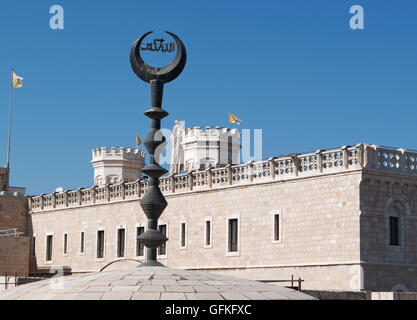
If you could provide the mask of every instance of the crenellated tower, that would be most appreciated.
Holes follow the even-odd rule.
[[[137,149],[121,147],[118,149],[115,147],[111,147],[110,150],[106,147],[102,147],[100,148],[92,149],[92,158],[91,162],[94,169],[94,185],[103,185],[109,183],[118,183],[124,181],[128,182],[130,181],[134,181],[142,177],[142,170],[145,165],[145,151]]]
[[[183,143],[185,171],[200,170],[210,167],[216,168],[225,166],[229,164],[239,164],[239,153],[241,145],[240,140],[240,131],[237,129],[231,129],[218,126],[212,127],[208,126],[203,129],[198,126],[197,127],[189,128],[185,130]]]

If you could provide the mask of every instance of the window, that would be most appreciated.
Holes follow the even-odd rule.
[[[389,217],[389,222],[390,240],[390,245],[394,246],[398,246],[399,245],[398,228],[398,217]]]
[[[53,236],[51,235],[47,235],[46,253],[46,260],[48,261],[52,261],[52,256]]]
[[[186,224],[187,223],[183,222],[181,224],[181,231],[180,240],[181,238],[180,244],[181,248],[185,248],[186,246]]]
[[[125,245],[125,229],[118,229],[117,246],[117,257],[124,257]]]
[[[32,237],[32,256],[35,256],[36,254],[36,246],[35,248],[36,242],[36,237]]]
[[[238,219],[229,219],[228,232],[228,251],[231,252],[237,252],[238,250]]]
[[[97,234],[97,258],[103,258],[104,256],[104,232],[103,230],[99,230]]]
[[[206,220],[205,223],[205,245],[207,246],[211,246],[211,222],[210,220]]]
[[[280,215],[278,214],[274,214],[274,241],[280,241]]]
[[[136,256],[144,256],[144,247],[143,243],[141,243],[137,238],[136,241]],[[144,234],[144,227],[137,227],[137,237],[139,237],[143,232]]]
[[[82,253],[83,255],[85,248],[85,233],[83,232],[81,232],[80,239],[80,253]]]
[[[64,234],[64,238],[63,251],[65,252],[63,252],[65,255],[68,254],[68,234]]]
[[[232,164],[233,162],[233,150],[232,137],[230,136],[228,136],[228,158],[227,162],[228,164]]]
[[[166,243],[164,243],[158,248],[159,252],[158,254],[161,255],[166,255]],[[166,236],[166,225],[159,225],[159,227],[158,227],[160,232],[165,236]]]

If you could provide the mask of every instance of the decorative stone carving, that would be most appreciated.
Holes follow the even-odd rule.
[[[360,158],[365,145],[359,144],[353,147],[347,147],[343,149],[323,150],[314,153],[304,154],[294,154],[277,158],[271,158],[267,160],[258,162],[251,162],[240,165],[233,165],[228,168],[224,167],[199,170],[193,170],[191,164],[188,172],[169,177],[164,177],[160,179],[163,194],[187,192],[191,189],[190,182],[201,190],[222,187],[228,185],[239,185],[243,184],[269,182],[275,180],[286,180],[301,177],[345,171],[356,170],[360,168],[373,168],[378,171],[400,172],[411,177],[417,177],[417,153],[377,147],[373,148],[366,148],[368,160],[375,162],[361,164]],[[77,191],[66,191],[66,200],[63,192],[57,192],[53,194],[30,197],[31,205],[31,212],[37,212],[53,209],[54,200],[57,208],[68,207],[113,201],[123,200],[123,193],[126,200],[137,198],[142,198],[148,186],[149,182],[143,179],[123,184],[117,184],[113,187],[108,186],[97,186],[94,192],[89,193],[89,189],[83,189],[83,197],[77,198]]]

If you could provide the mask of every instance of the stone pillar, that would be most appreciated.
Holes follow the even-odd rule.
[[[341,148],[341,149],[343,153],[342,155],[343,157],[343,163],[345,168],[347,169],[349,165],[348,162],[348,148],[352,147],[347,145],[346,145]]]
[[[95,204],[96,202],[96,186],[93,186],[91,189],[91,193],[92,203]]]
[[[291,154],[290,156],[292,160],[293,164],[293,171],[296,177],[297,176],[298,176],[299,160],[298,155],[300,154]]]
[[[52,206],[54,209],[56,206],[56,192],[54,192],[51,194],[51,198]]]
[[[108,182],[105,186],[105,190],[106,196],[108,203],[110,200],[110,185]]]
[[[399,162],[399,170],[402,172],[407,172],[407,167],[406,169],[407,163],[405,158],[407,150],[403,148],[396,149],[401,153],[400,158],[398,162]]]
[[[64,203],[65,207],[68,207],[68,190],[65,190],[64,193]]]
[[[141,198],[141,194],[142,184],[143,179],[138,179],[137,181],[136,179],[137,188],[137,192],[138,198]]]
[[[81,205],[82,203],[82,194],[81,192],[82,188],[78,188],[80,189],[77,189],[77,196],[78,204]]]
[[[231,164],[229,164],[226,166],[227,172],[227,176],[228,184],[231,185],[232,185],[232,171]]]
[[[173,193],[175,193],[175,176],[173,173],[170,177],[171,191]]]
[[[379,146],[377,145],[370,145],[358,144],[354,146],[357,150],[358,154],[358,165],[364,168],[376,168],[377,166],[378,156],[378,152]]]
[[[40,197],[40,206],[43,211],[44,208],[44,194],[41,194]]]
[[[251,161],[247,164],[248,170],[249,181],[252,183],[253,181],[253,166],[254,162],[253,160]]]
[[[320,173],[323,172],[323,158],[322,154],[324,150],[322,149],[320,149],[315,152],[315,153],[317,157],[317,159],[318,169]]]
[[[192,170],[187,173],[188,177],[189,189],[192,190],[193,190],[193,175],[194,171]]]
[[[123,201],[125,198],[126,191],[125,188],[126,188],[125,183],[127,182],[123,181],[122,182],[120,185],[121,187],[121,193]]]
[[[276,157],[272,157],[268,159],[268,160],[270,167],[270,173],[271,179],[275,180],[275,161]]]
[[[206,169],[207,173],[208,187],[211,188],[212,188],[212,169],[213,168],[209,167]]]

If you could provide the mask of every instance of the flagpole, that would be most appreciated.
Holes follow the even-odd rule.
[[[13,85],[13,74],[14,70],[12,67],[11,78],[10,92],[9,111],[9,119],[8,138],[8,143],[7,162],[7,172],[6,191],[7,195],[9,191],[10,181],[10,155],[11,135],[11,125],[12,105],[12,95],[13,89],[12,91]]]

